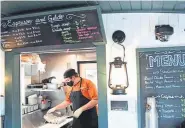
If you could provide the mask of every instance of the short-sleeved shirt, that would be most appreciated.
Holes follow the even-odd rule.
[[[81,88],[81,92],[83,96],[90,100],[98,100],[98,94],[97,89],[94,83],[90,80],[83,78],[82,79]],[[80,82],[77,83],[77,84],[72,87],[70,87],[68,86],[66,90],[66,96],[65,100],[71,103],[70,96],[71,91],[79,91],[80,89]]]

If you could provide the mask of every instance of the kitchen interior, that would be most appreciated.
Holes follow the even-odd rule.
[[[47,111],[51,108],[61,103],[65,98],[65,91],[67,87],[62,83],[63,79],[63,74],[67,69],[72,68],[79,72],[81,77],[84,77],[90,79],[97,85],[97,74],[96,53],[96,49],[94,48],[84,49],[67,50],[58,52],[32,53],[21,54],[20,73],[21,87],[22,121],[22,128],[46,128],[50,127],[55,128],[70,128],[73,120],[72,115],[73,114],[72,109],[72,105],[63,110],[58,111],[51,114],[47,114]],[[92,61],[94,63],[88,63]]]

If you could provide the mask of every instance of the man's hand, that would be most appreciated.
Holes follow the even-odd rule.
[[[70,106],[70,102],[66,101],[63,101],[63,102],[55,107],[51,108],[47,113],[48,114],[56,111],[57,110],[66,108],[69,104]]]
[[[48,114],[52,113],[56,111],[56,110],[55,106],[53,109],[52,107],[49,111],[48,109],[47,115]]]
[[[73,115],[76,119],[77,118],[82,114],[83,110],[84,109],[80,108],[76,110]]]

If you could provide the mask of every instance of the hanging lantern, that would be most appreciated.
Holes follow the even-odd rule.
[[[128,79],[127,68],[127,63],[121,60],[121,57],[115,57],[113,62],[110,62],[109,75],[108,85],[111,90],[112,88],[112,94],[115,95],[124,95],[126,94],[125,89],[126,91],[126,87],[127,89],[129,85]]]
[[[125,33],[123,31],[119,30],[117,31],[115,31],[112,36],[113,41],[119,45],[122,46],[123,50],[123,59],[120,58],[122,57],[115,57],[113,62],[110,62],[109,74],[108,85],[111,90],[112,90],[112,94],[115,95],[125,95],[126,93],[126,87],[127,89],[129,85],[128,78],[127,68],[127,64],[124,60],[125,56],[125,49],[124,45],[120,44],[123,43],[126,37]]]

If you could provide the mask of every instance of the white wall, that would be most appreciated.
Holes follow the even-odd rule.
[[[55,76],[58,80],[62,80],[63,78],[63,74],[66,70],[70,68],[74,68],[77,72],[77,61],[92,61],[96,60],[96,52],[94,51],[90,51],[92,52],[84,53],[86,52],[67,53],[63,53],[45,54],[41,54],[40,57],[42,62],[46,62],[46,72],[40,75],[41,80],[47,78],[52,77],[50,76]],[[39,82],[38,76],[40,74],[37,74],[37,75],[32,77],[32,83]]]
[[[4,60],[4,56],[5,56],[3,51],[0,49],[0,95],[4,95],[4,84],[5,86],[4,81],[5,73]]]
[[[136,48],[164,47],[173,46],[185,46],[185,15],[181,14],[132,14],[121,13],[117,14],[103,14],[103,20],[106,34],[107,42],[107,65],[109,61],[113,61],[114,56],[122,56],[122,51],[121,47],[116,44],[113,44],[112,37],[113,32],[117,30],[121,30],[125,32],[126,36],[126,40],[125,40],[124,44],[126,48],[126,58],[128,69],[129,80],[130,86],[127,90],[128,96],[133,97],[136,101],[137,99],[137,84],[136,63]],[[164,42],[156,41],[155,38],[154,33],[155,25],[159,25],[160,24],[170,24],[173,28],[174,26],[174,34],[170,37],[170,41],[166,42]],[[129,122],[133,124],[133,122],[137,122],[137,118],[134,120],[130,118],[129,119],[127,115],[121,115],[123,116],[122,120],[125,122]],[[126,127],[123,128],[130,128],[130,126]],[[108,96],[109,94],[109,89],[108,91]]]

